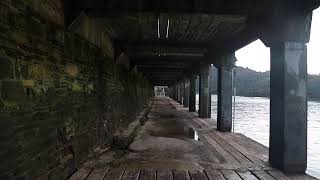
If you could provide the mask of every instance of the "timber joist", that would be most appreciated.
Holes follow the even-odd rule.
[[[230,62],[225,62],[223,57],[233,53],[239,49],[259,38],[267,44],[269,39],[274,40],[270,35],[277,31],[276,26],[283,27],[286,21],[277,21],[277,12],[287,13],[293,16],[308,13],[320,5],[320,0],[264,0],[260,1],[252,0],[174,0],[98,0],[65,0],[66,23],[72,24],[74,18],[74,24],[79,24],[79,21],[85,12],[89,17],[97,20],[103,27],[109,36],[117,42],[121,43],[122,49],[128,56],[132,64],[144,68],[139,68],[142,72],[151,71],[156,67],[163,68],[162,71],[166,73],[165,68],[170,69],[175,68],[176,63],[180,63],[184,74],[199,73],[199,65],[204,63],[218,65],[228,64]],[[173,79],[178,80],[181,76],[172,76]],[[150,62],[156,62],[151,65]]]

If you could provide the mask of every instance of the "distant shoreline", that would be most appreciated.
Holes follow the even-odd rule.
[[[270,71],[264,72],[257,72],[248,68],[238,67],[235,79],[235,83],[237,95],[245,97],[262,97],[269,98],[270,94]],[[314,75],[308,75],[307,93],[309,101],[313,101],[320,102],[320,76]],[[218,93],[218,70],[212,66],[209,72],[209,88],[211,93]],[[199,81],[197,78],[197,85],[196,83],[197,93],[199,90]]]

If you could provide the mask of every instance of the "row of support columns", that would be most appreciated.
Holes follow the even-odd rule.
[[[231,132],[232,124],[232,66],[226,67],[221,65],[218,72],[218,107],[217,126],[218,130],[225,132]],[[185,107],[189,107],[190,112],[196,112],[196,83],[197,75],[193,74],[187,78],[180,81],[173,86],[172,94],[173,94],[172,98]],[[198,116],[201,118],[211,118],[211,98],[209,82],[209,73],[210,65],[201,67],[199,75],[199,105]],[[235,56],[232,54],[227,61],[234,61]]]
[[[269,159],[270,163],[275,167],[287,172],[305,172],[307,165],[307,48],[305,43],[291,42],[283,42],[273,43],[270,48],[271,52],[270,93],[270,126]],[[231,132],[232,128],[232,68],[227,66],[220,66],[218,69],[218,89],[217,130],[224,132]],[[185,107],[189,107],[189,111],[196,112],[196,75],[192,75],[187,79],[173,86],[172,95],[171,97]],[[210,118],[211,101],[209,90],[209,66],[205,66],[201,68],[199,75],[199,109],[198,114],[200,118]],[[227,58],[235,58],[233,54]]]
[[[271,56],[270,85],[270,129],[269,152],[269,161],[272,166],[289,173],[301,173],[305,172],[307,165],[307,48],[306,43],[309,43],[312,13],[305,11],[296,11],[296,9],[287,9],[279,3],[281,8],[274,8],[275,12],[270,13],[268,31],[261,34],[261,40],[270,48]],[[217,127],[218,131],[230,132],[232,128],[232,66],[218,66],[218,104]],[[210,107],[211,109],[208,78],[209,72],[209,66],[203,66],[200,70],[199,77],[200,81],[199,86],[199,117],[204,118],[210,117]],[[189,91],[183,91],[189,93],[189,111],[195,111],[195,75],[189,78],[190,84]],[[233,62],[234,53],[224,59],[223,62]]]

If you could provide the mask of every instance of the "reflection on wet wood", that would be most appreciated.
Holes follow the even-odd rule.
[[[225,180],[225,179],[221,173],[217,170],[209,170],[211,171],[206,171],[206,173],[208,177],[209,180]]]
[[[140,175],[139,180],[156,180],[156,171],[154,170],[141,170],[141,171]]]
[[[82,168],[79,170],[68,179],[71,180],[80,180],[84,179],[89,175],[91,170],[84,168]]]
[[[80,180],[84,179],[89,180],[184,180],[278,180],[297,179],[301,180],[312,179],[307,175],[292,176],[288,177],[280,171],[270,166],[268,162],[268,148],[240,134],[232,133],[223,133],[215,131],[216,123],[211,119],[199,119],[197,116],[168,98],[163,97],[155,99],[148,121],[144,126],[144,134],[147,130],[149,134],[141,139],[137,138],[130,146],[134,153],[124,155],[121,159],[121,163],[114,167],[110,164],[105,166],[105,168],[98,167],[82,168],[73,175],[70,179]],[[199,140],[195,140],[195,132],[199,136]]]
[[[225,178],[227,180],[242,180],[236,172],[232,170],[221,170],[221,172]]]
[[[125,170],[125,172],[121,180],[138,180],[139,178],[140,171],[138,170]]]
[[[168,170],[161,170],[157,171],[157,180],[173,180],[173,172]]]
[[[104,180],[121,180],[122,176],[123,176],[124,170],[122,169],[111,169],[105,177]]]
[[[197,170],[192,170],[190,171],[189,172],[190,176],[192,180],[207,180],[207,176],[206,175],[203,171]]]
[[[94,169],[90,174],[87,179],[96,180],[103,180],[103,179],[109,171],[109,168],[103,168],[101,169]]]
[[[258,178],[253,175],[250,171],[237,171],[237,172],[240,176],[242,179],[253,180],[260,180]]]
[[[190,180],[190,178],[188,172],[184,170],[177,170],[175,171],[174,172],[174,180]]]
[[[251,172],[261,180],[275,180],[275,178],[274,178],[269,174],[265,171],[253,171]]]

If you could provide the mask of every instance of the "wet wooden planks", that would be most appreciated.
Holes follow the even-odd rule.
[[[206,163],[199,162],[205,170],[193,169],[158,169],[155,167],[126,167],[126,169],[122,169],[111,167],[93,169],[83,168],[77,171],[70,179],[75,180],[129,180],[230,180],[279,180],[294,179],[293,177],[288,178],[287,176],[280,171],[273,168],[268,164],[268,148],[240,134],[232,133],[223,133],[215,130],[215,123],[210,119],[200,119],[196,117],[196,114],[190,113],[185,110],[181,107],[177,107],[174,111],[187,122],[187,126],[193,127],[198,133],[201,142],[205,145],[204,148],[209,148],[212,153],[219,159],[219,163],[215,164]],[[310,179],[306,176],[301,176],[294,178],[297,179]],[[154,109],[155,110],[163,108],[159,106]]]
[[[173,180],[173,171],[165,170],[161,170],[157,171],[157,180]]]
[[[263,170],[255,171],[244,171],[221,169],[223,170],[170,170],[138,169],[121,169],[113,168],[115,169],[104,168],[91,170],[87,169],[81,169],[74,174],[69,180],[278,180],[286,180],[288,179],[282,172],[278,171],[261,171]]]
[[[271,167],[268,163],[268,148],[261,145],[246,137],[239,134],[233,133],[222,133],[217,131],[213,128],[207,128],[210,127],[216,127],[216,125],[212,119],[202,119],[191,113],[184,111],[187,119],[192,122],[191,124],[197,129],[202,130],[199,134],[201,141],[205,143],[209,148],[214,149],[222,156],[223,156],[226,163],[239,164],[254,164],[260,167]]]

